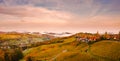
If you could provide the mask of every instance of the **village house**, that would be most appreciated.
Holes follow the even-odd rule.
[[[84,38],[77,36],[76,39],[76,41],[86,42],[87,44],[90,40],[88,38]]]
[[[19,47],[23,50],[27,49],[27,44],[23,43],[21,43],[20,42]]]
[[[1,44],[0,49],[11,49],[11,47],[7,45],[2,45]]]

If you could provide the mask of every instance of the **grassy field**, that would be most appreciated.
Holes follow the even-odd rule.
[[[73,38],[68,38],[63,40],[65,41],[62,43],[58,43],[46,45],[44,45],[37,47],[26,50],[24,52],[25,57],[24,57],[23,61],[28,59],[29,58],[31,59],[29,60],[36,61],[120,61],[120,42],[112,41],[110,41],[106,40],[97,42],[91,45],[89,45],[86,43],[81,43],[77,45],[73,45],[76,43],[77,43],[79,42],[75,42],[75,38],[71,37]]]
[[[98,42],[94,44],[91,46],[91,50],[92,54],[101,58],[103,58],[107,60],[116,61],[120,61],[120,42],[114,41],[100,41],[102,42]]]

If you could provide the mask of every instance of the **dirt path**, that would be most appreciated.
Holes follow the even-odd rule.
[[[63,53],[67,52],[67,49],[64,50],[60,53],[55,56],[51,59],[48,61],[53,61],[59,56]]]

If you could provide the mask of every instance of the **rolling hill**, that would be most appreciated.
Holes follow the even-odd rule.
[[[31,61],[29,60],[34,61],[119,61],[120,59],[120,49],[119,45],[120,47],[120,42],[115,41],[105,40],[93,43],[94,44],[90,44],[90,45],[84,42],[77,42],[74,37],[68,37],[70,38],[63,39],[61,39],[65,41],[61,43],[56,43],[52,44],[44,45],[37,47],[25,50],[24,52],[24,56],[25,56],[23,60],[20,61],[22,61],[26,60],[27,61]]]

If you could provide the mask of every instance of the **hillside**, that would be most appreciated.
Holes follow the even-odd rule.
[[[102,58],[109,61],[111,60],[112,61],[120,61],[120,49],[119,45],[120,47],[120,42],[114,41],[100,41],[102,42],[98,42],[92,45],[91,47],[91,51],[89,52],[93,53],[91,54],[97,57],[99,57],[100,60]]]
[[[61,39],[65,41],[61,43],[56,43],[52,44],[44,45],[37,47],[25,50],[24,52],[24,56],[25,56],[23,60],[20,61],[22,61],[26,60],[27,61],[31,61],[29,60],[34,61],[119,61],[120,59],[120,49],[119,45],[120,47],[120,42],[107,40],[100,41],[95,43],[91,44],[90,45],[84,42],[80,42],[76,41],[74,37],[68,37],[70,38],[63,39]]]
[[[37,33],[32,34],[20,33],[4,33],[0,34],[0,53],[1,53],[0,57],[0,61],[19,61],[17,60],[24,61],[120,61],[120,48],[119,46],[120,44],[118,36],[114,35],[101,35],[97,33],[96,34],[88,33],[78,33],[70,36],[62,37],[54,37],[46,34],[40,35]]]
[[[42,42],[44,41],[53,39],[55,37],[48,35],[44,34],[38,35],[40,34],[36,34],[22,33],[13,32],[15,33],[11,32],[8,32],[10,33],[6,32],[4,33],[0,33],[0,45],[7,45],[5,44],[10,45],[14,45],[25,44],[29,44],[33,43]]]

